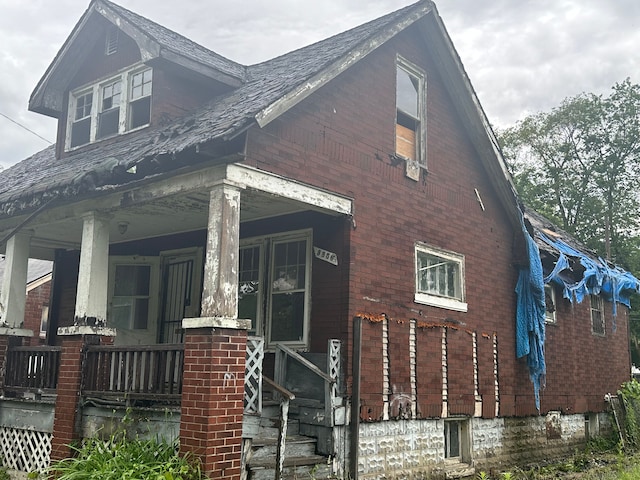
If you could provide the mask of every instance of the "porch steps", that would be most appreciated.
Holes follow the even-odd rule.
[[[300,425],[297,419],[290,416],[287,423],[287,429],[285,441],[285,451],[283,479],[311,479],[318,480],[331,478],[332,469],[327,457],[317,453],[317,438],[300,434]],[[276,460],[279,427],[280,423],[279,414],[279,403],[265,400],[256,435],[251,439],[246,458],[247,476],[248,480],[273,480],[277,466]]]
[[[326,457],[315,454],[316,442],[314,438],[296,435],[286,437],[285,446],[285,454],[283,479],[298,479],[305,478],[322,479],[331,477],[331,468]],[[271,480],[275,478],[277,443],[277,438],[256,438],[253,442],[250,456],[247,462],[247,466],[250,480]]]

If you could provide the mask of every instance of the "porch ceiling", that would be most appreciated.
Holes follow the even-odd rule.
[[[241,222],[245,222],[303,211],[314,210],[334,215],[350,213],[350,200],[313,187],[250,168],[233,166],[224,171],[201,172],[187,175],[175,181],[144,186],[133,190],[97,196],[72,205],[58,207],[31,217],[16,218],[0,223],[0,235],[5,236],[17,229],[33,231],[31,256],[37,258],[52,259],[54,250],[59,248],[79,249],[82,235],[83,213],[98,210],[110,215],[110,243],[118,243],[202,229],[207,228],[209,209],[209,192],[212,183],[219,182],[221,178],[236,184],[241,188]]]

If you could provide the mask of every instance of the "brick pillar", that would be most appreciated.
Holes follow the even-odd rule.
[[[51,457],[52,461],[63,459],[72,456],[70,445],[80,439],[80,427],[81,414],[79,406],[81,390],[82,371],[85,345],[100,343],[103,337],[107,343],[115,334],[115,329],[99,328],[86,326],[60,327],[57,334],[62,340],[62,350],[58,375],[57,394],[55,408]]]
[[[220,320],[221,328],[192,328],[185,332],[184,346],[185,350],[180,432],[180,453],[192,452],[201,462],[202,471],[211,478],[219,480],[239,480],[241,472],[243,406],[247,327],[247,320],[237,320],[237,326],[232,326],[231,320]]]

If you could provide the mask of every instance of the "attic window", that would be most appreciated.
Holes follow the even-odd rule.
[[[118,48],[119,30],[117,26],[113,25],[107,30],[105,42],[105,55],[109,56],[110,55],[117,53]]]
[[[426,98],[426,77],[421,70],[399,57],[397,61],[396,76],[396,155],[426,168],[426,116],[425,112]]]
[[[150,122],[152,83],[152,69],[138,67],[90,86],[85,86],[69,95],[69,113],[66,146],[67,150],[91,143],[101,139],[109,137],[147,126]]]

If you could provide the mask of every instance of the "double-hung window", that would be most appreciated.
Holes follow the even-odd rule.
[[[415,264],[416,268],[415,285],[415,302],[458,311],[467,311],[467,306],[465,302],[464,279],[464,256],[456,253],[435,248],[418,242],[415,246]]]
[[[85,86],[71,93],[69,100],[69,115],[67,141],[67,149],[71,149],[148,125],[151,117],[152,69],[143,66],[128,70],[110,78],[90,86]]]
[[[396,68],[396,155],[416,165],[426,167],[426,76],[420,69],[398,56]]]
[[[591,316],[592,334],[604,336],[605,334],[605,327],[604,306],[602,297],[599,295],[590,294],[590,306]]]

